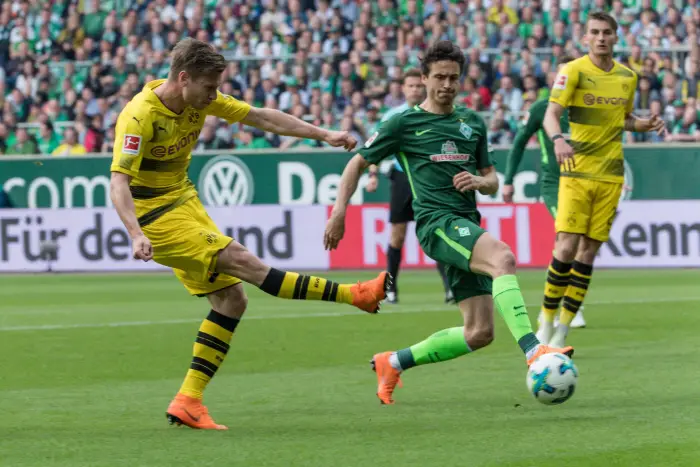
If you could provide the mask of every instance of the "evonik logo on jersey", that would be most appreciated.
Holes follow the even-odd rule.
[[[254,196],[254,182],[252,174],[247,165],[240,159],[234,156],[222,155],[212,159],[203,167],[198,180],[198,190],[203,203],[209,206],[230,206],[251,204]]]
[[[166,146],[162,145],[154,146],[151,150],[151,155],[155,157],[163,157],[167,155],[173,155],[183,149],[196,143],[200,133],[200,130],[194,130],[181,138],[174,144]]]

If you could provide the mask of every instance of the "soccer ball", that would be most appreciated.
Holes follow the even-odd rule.
[[[578,370],[572,360],[565,355],[558,353],[549,353],[541,356],[529,367],[526,381],[528,389],[533,396],[540,402],[547,405],[553,405],[560,404],[568,400],[574,393],[578,377]]]

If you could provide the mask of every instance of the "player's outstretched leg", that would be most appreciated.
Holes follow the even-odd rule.
[[[450,328],[439,331],[420,342],[409,347],[393,352],[385,352],[374,355],[371,362],[376,373],[378,382],[377,395],[382,404],[394,404],[392,396],[396,385],[400,383],[400,376],[401,372],[417,366],[450,360],[470,353],[486,346],[493,341],[493,302],[490,295],[480,295],[460,301],[460,308],[464,317],[464,326]]]
[[[486,232],[480,236],[475,245],[470,260],[470,269],[475,272],[488,275],[493,278],[493,299],[497,309],[506,323],[511,333],[525,354],[529,365],[538,357],[546,353],[558,352],[571,356],[573,352],[573,347],[559,348],[553,348],[545,344],[541,344],[533,332],[522,293],[515,275],[516,267],[515,257],[509,247]]]
[[[564,299],[558,325],[554,334],[550,342],[553,345],[564,345],[569,329],[583,302],[591,281],[593,269],[593,261],[602,243],[587,237],[583,237],[578,247],[577,253],[571,269],[571,277],[565,293]]]
[[[193,357],[189,369],[178,393],[168,407],[166,415],[171,424],[188,426],[192,428],[202,429],[227,430],[226,426],[215,423],[202,402],[204,391],[226,357],[233,334],[246,308],[247,299],[240,283],[207,295],[212,307],[206,319],[201,324],[195,340],[193,351]]]
[[[382,272],[375,278],[371,280],[354,284],[341,284],[319,277],[284,271],[269,267],[238,242],[232,241],[227,247],[219,252],[215,267],[216,272],[222,273],[236,277],[259,288],[270,295],[288,299],[313,300],[319,300],[349,304],[369,313],[377,313],[380,307],[380,303],[386,296],[386,290],[391,286],[392,278],[387,272]]]

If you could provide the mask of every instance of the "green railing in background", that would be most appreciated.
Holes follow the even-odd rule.
[[[340,175],[351,154],[335,151],[282,152],[270,150],[255,152],[219,152],[198,154],[193,157],[189,170],[189,176],[196,185],[205,204],[215,206],[239,204],[332,204],[335,198]],[[105,206],[108,202],[109,170],[111,157],[102,155],[71,157],[14,157],[0,156],[0,185],[7,194],[15,207],[64,207]],[[700,145],[636,145],[625,148],[627,199],[700,199]],[[520,171],[515,180],[516,202],[535,202],[540,194],[537,182],[540,154],[536,148],[527,152]],[[359,189],[352,201],[356,203],[384,202],[388,200],[388,181],[382,177],[379,189],[374,194]],[[505,166],[506,149],[496,149],[495,154],[496,166],[501,177]],[[480,202],[500,202],[500,195],[491,198],[481,197]],[[366,174],[361,181],[362,188],[367,180]],[[391,164],[386,161],[383,170]]]

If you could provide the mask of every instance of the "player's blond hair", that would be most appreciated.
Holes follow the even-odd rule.
[[[220,75],[225,69],[227,65],[226,59],[220,54],[208,43],[191,38],[185,38],[176,44],[171,53],[170,79],[174,79],[183,71],[187,72],[193,79],[202,76]]]

